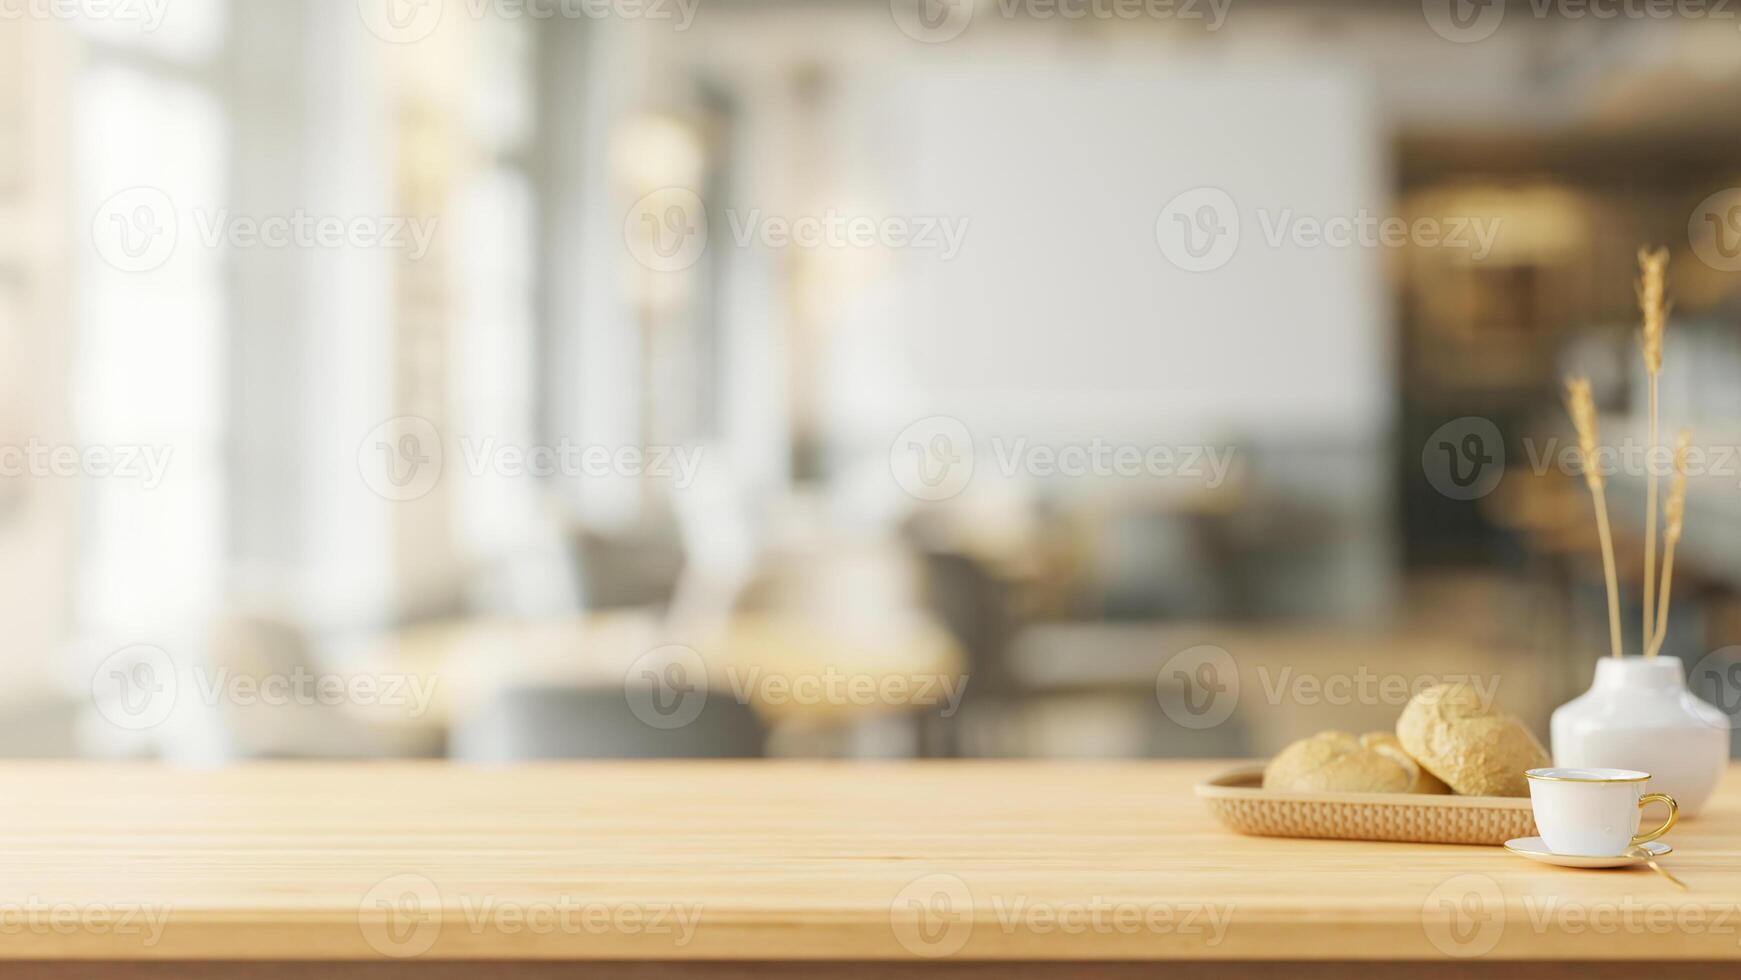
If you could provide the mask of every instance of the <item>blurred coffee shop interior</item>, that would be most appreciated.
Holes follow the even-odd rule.
[[[1201,1],[1066,18],[1049,3],[978,1],[917,22],[900,1],[701,0],[591,7],[426,0],[137,0],[95,13],[0,0],[0,446],[11,447],[0,483],[0,754],[220,762],[256,758],[416,756],[495,762],[552,756],[1255,757],[1319,728],[1389,728],[1402,704],[1384,678],[1485,677],[1539,732],[1607,650],[1603,579],[1588,495],[1577,476],[1536,460],[1570,437],[1558,396],[1568,370],[1592,375],[1610,442],[1643,433],[1634,277],[1640,244],[1667,245],[1673,305],[1662,385],[1665,432],[1690,425],[1702,444],[1741,446],[1741,282],[1727,263],[1741,238],[1741,24],[1718,16],[1584,17],[1513,3],[1488,37],[1439,30],[1434,3]],[[1734,465],[1692,484],[1666,651],[1690,664],[1741,640]],[[1170,200],[1208,186],[1237,207],[1238,249],[1216,268],[1189,270],[1160,244]],[[1436,222],[1447,239],[1331,245],[1272,231],[1288,222],[1359,214]],[[1609,483],[1623,594],[1640,588],[1643,475],[1620,472]],[[1201,647],[1227,651],[1240,689],[1230,715],[1197,725],[1177,709],[1205,660]],[[341,219],[337,234],[252,235],[298,217]],[[1485,465],[1477,493],[1448,469]]]

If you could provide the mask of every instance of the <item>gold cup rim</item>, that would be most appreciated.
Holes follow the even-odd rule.
[[[1608,771],[1623,773],[1628,775],[1607,777],[1586,777],[1557,775],[1556,772],[1575,767],[1550,767],[1526,770],[1525,774],[1526,778],[1547,781],[1560,781],[1582,783],[1621,783],[1649,781],[1651,774],[1635,770],[1613,769]]]

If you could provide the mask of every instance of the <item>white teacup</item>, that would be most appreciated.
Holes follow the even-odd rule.
[[[1678,805],[1672,797],[1658,793],[1643,793],[1650,774],[1640,771],[1619,769],[1554,767],[1527,770],[1535,823],[1547,848],[1557,854],[1587,856],[1617,856],[1627,853],[1632,847],[1660,838],[1674,826],[1678,817]],[[1638,834],[1642,809],[1650,802],[1662,802],[1669,808],[1666,822],[1646,834]]]

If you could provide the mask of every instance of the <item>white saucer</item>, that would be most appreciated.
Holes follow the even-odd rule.
[[[1609,868],[1630,866],[1644,863],[1646,859],[1635,850],[1631,853],[1615,856],[1594,856],[1559,854],[1548,850],[1542,838],[1537,836],[1509,840],[1503,845],[1507,850],[1532,860],[1559,866],[1579,868]],[[1672,846],[1660,841],[1653,841],[1639,846],[1656,859],[1673,852]]]

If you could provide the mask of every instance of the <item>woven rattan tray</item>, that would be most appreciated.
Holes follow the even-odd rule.
[[[1237,768],[1196,786],[1196,793],[1220,822],[1238,832],[1252,835],[1436,843],[1500,845],[1509,839],[1536,835],[1529,798],[1373,793],[1310,793],[1267,791],[1261,788],[1263,766],[1254,765]]]

